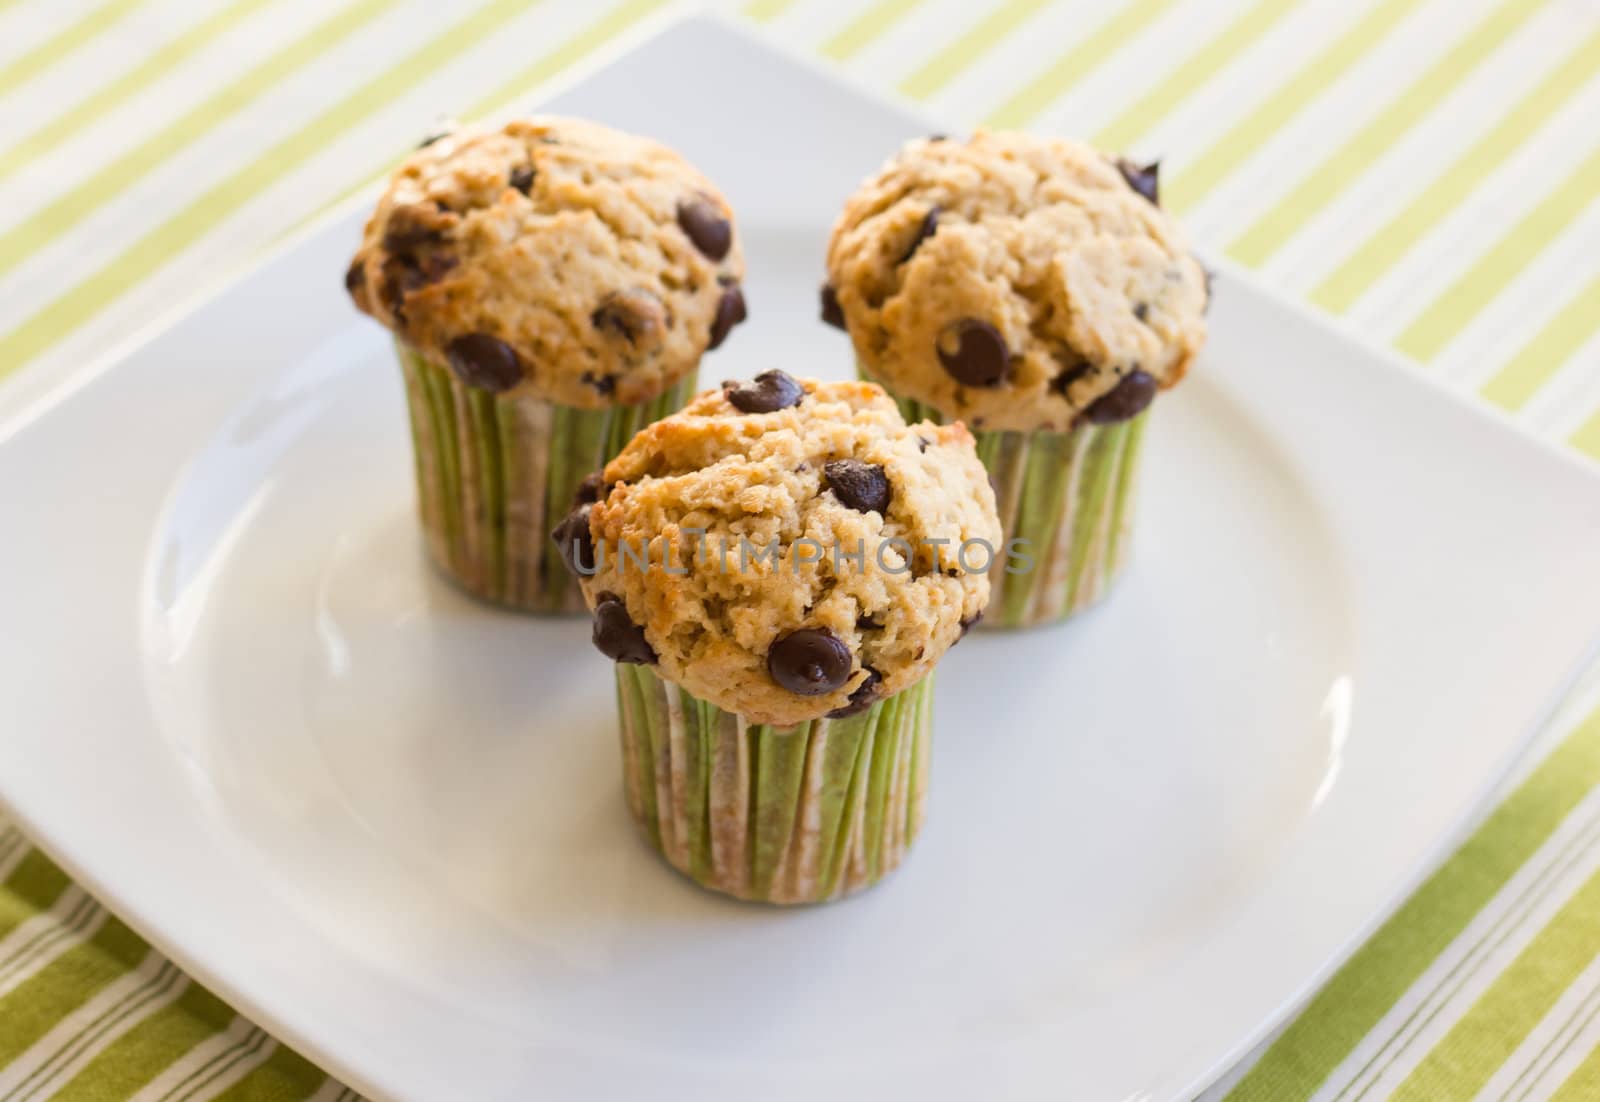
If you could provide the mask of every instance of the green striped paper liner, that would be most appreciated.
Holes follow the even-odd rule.
[[[786,904],[826,902],[870,886],[899,866],[923,822],[931,735],[932,675],[852,717],[820,719],[785,729],[753,723],[691,695],[645,666],[619,663],[616,669],[626,795],[634,820],[667,862],[703,887],[747,900]]]
[[[1150,412],[1148,408],[1130,420],[1102,425],[1083,423],[1068,432],[1030,432],[974,430],[978,454],[992,480],[1006,553],[996,555],[990,570],[991,596],[981,627],[1020,628],[1065,619],[1099,601],[1109,591],[1128,559],[1141,443]],[[945,420],[934,407],[892,393],[907,423]],[[863,380],[878,382],[865,371],[858,371]]]
[[[695,379],[688,376],[648,403],[595,410],[576,409],[516,395],[498,395],[463,384],[447,366],[439,365],[401,341],[396,343],[408,397],[420,517],[430,555],[443,572],[469,593],[500,605],[545,614],[581,613],[587,610],[575,579],[566,568],[549,533],[571,508],[580,481],[614,456],[643,427],[681,408],[694,391]]]

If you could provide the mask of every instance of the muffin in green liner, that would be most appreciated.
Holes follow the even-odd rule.
[[[640,428],[680,408],[694,390],[693,378],[682,379],[654,400],[636,405],[588,410],[550,404],[536,398],[494,393],[464,384],[448,367],[436,364],[402,342],[397,342],[409,406],[420,518],[429,553],[445,574],[475,596],[511,607],[553,614],[583,612],[583,597],[548,536],[569,510],[584,478],[604,465]]]
[[[1128,559],[1139,457],[1153,399],[1184,376],[1205,342],[1209,279],[1175,222],[1159,208],[1156,165],[1140,166],[1071,141],[981,131],[968,140],[924,139],[910,142],[848,200],[830,239],[821,317],[850,333],[860,375],[880,383],[900,402],[906,417],[968,423],[995,485],[1008,554],[992,568],[994,596],[985,626],[1022,627],[1066,618],[1105,596]]]
[[[675,153],[654,142],[574,119],[532,116],[496,128],[453,132],[431,139],[397,168],[367,225],[345,283],[357,306],[393,331],[405,383],[411,423],[421,522],[431,557],[446,575],[474,595],[511,607],[545,613],[580,612],[584,603],[548,540],[582,481],[610,459],[640,427],[679,408],[693,390],[699,359],[744,319],[743,262],[727,203],[706,179]]]
[[[978,454],[991,476],[999,516],[1008,540],[1008,555],[996,557],[990,569],[991,600],[985,626],[1013,628],[1062,619],[1093,604],[1107,593],[1128,558],[1141,441],[1150,414],[1148,408],[1129,419],[1104,425],[1085,422],[1068,432],[974,431]],[[909,398],[897,400],[906,420],[940,420],[938,412]]]
[[[625,786],[632,814],[665,860],[703,886],[748,900],[795,904],[832,899],[872,884],[901,863],[922,822],[930,753],[933,667],[981,615],[989,599],[988,556],[964,552],[1000,540],[992,490],[964,425],[906,424],[882,388],[862,382],[818,383],[772,372],[696,396],[682,411],[646,427],[608,464],[592,494],[557,528],[557,540],[593,611],[595,646],[616,662]]]
[[[629,808],[639,827],[670,864],[702,886],[743,899],[779,903],[823,903],[871,885],[898,866],[921,827],[928,779],[933,675],[853,716],[819,718],[786,728],[754,723],[692,696],[645,665],[620,664],[616,667],[625,787]]]

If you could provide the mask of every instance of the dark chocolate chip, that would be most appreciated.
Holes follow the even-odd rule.
[[[510,187],[523,194],[528,195],[535,178],[535,170],[531,165],[514,168],[510,173],[509,182]]]
[[[926,438],[919,435],[916,439],[919,447],[919,452],[925,452],[932,442]]]
[[[348,293],[354,297],[359,297],[364,288],[365,280],[365,273],[364,264],[361,257],[353,259],[345,275],[345,287]]]
[[[878,512],[886,515],[891,495],[890,486],[883,467],[853,459],[830,460],[823,466],[827,484],[842,504],[862,512]]]
[[[837,690],[849,679],[853,663],[850,651],[842,641],[825,629],[799,629],[775,641],[769,650],[767,662],[769,673],[776,683],[793,693],[804,696],[822,695]]]
[[[581,376],[582,381],[593,388],[600,394],[606,396],[612,395],[616,388],[617,376],[612,373],[597,376],[592,372],[584,371]]]
[[[841,330],[847,331],[846,320],[835,290],[831,284],[825,283],[820,287],[820,301],[821,305],[820,316],[822,321]]]
[[[637,348],[641,342],[654,343],[664,329],[664,306],[657,295],[641,287],[608,293],[591,314],[591,323],[602,332],[627,341],[630,346]]]
[[[604,593],[598,599],[594,610],[593,643],[602,653],[616,662],[631,664],[655,664],[657,655],[647,640],[642,629],[632,621],[622,600],[614,594]]]
[[[1134,305],[1132,312],[1135,318],[1141,322],[1144,322],[1148,319],[1149,307],[1147,303],[1140,302]]]
[[[971,629],[982,621],[984,613],[981,610],[969,619],[962,619],[959,624],[960,630],[958,637],[958,641],[965,636]]]
[[[584,477],[579,484],[574,496],[574,506],[594,503],[606,495],[608,488],[604,484],[602,471],[594,471]]]
[[[1107,424],[1131,419],[1149,406],[1159,388],[1156,381],[1148,374],[1140,370],[1134,370],[1122,378],[1113,389],[1090,405],[1084,412],[1085,419],[1094,424]]]
[[[919,226],[915,236],[899,262],[903,264],[910,260],[924,240],[936,233],[938,224],[938,219],[941,209],[938,205],[933,205],[927,212]]]
[[[503,340],[485,333],[472,333],[453,339],[446,347],[446,355],[450,366],[461,380],[468,385],[491,392],[502,392],[514,387],[524,379],[521,361],[513,348]]]
[[[1051,381],[1050,389],[1054,392],[1065,396],[1070,386],[1093,371],[1093,365],[1087,362],[1080,362],[1065,369]]]
[[[805,393],[799,383],[785,372],[775,369],[764,372],[747,382],[724,382],[725,396],[735,408],[745,413],[769,413],[795,406],[803,400]]]
[[[870,630],[882,630],[883,624],[874,620],[869,616],[863,615],[858,617],[856,624],[857,630],[862,632]]]
[[[727,287],[719,300],[716,312],[711,327],[707,350],[715,349],[722,344],[734,326],[744,321],[748,316],[746,304],[740,287],[736,284]]]
[[[592,575],[595,571],[595,551],[590,524],[591,504],[582,504],[564,518],[552,532],[552,537],[568,570],[575,574]]]
[[[849,694],[846,704],[827,713],[827,718],[846,718],[866,710],[877,701],[882,679],[876,670],[866,667],[866,678]]]
[[[732,240],[732,226],[713,203],[703,198],[680,201],[677,208],[677,222],[700,252],[713,261],[721,261],[730,251]]]
[[[1117,158],[1116,166],[1130,187],[1153,204],[1159,206],[1159,159],[1143,166],[1126,158]]]
[[[941,363],[946,371],[961,384],[976,387],[994,387],[1004,381],[1009,371],[1009,353],[1003,336],[993,325],[979,319],[965,318],[948,324],[939,335],[936,348]]]

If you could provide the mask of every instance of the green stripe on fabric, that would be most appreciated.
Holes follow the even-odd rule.
[[[900,91],[912,98],[921,99],[935,93],[990,51],[995,45],[1047,4],[1050,0],[1008,0],[991,10],[986,17],[964,32],[904,79],[899,86]]]
[[[215,1102],[298,1102],[311,1097],[329,1077],[313,1064],[287,1047],[280,1045],[269,1057],[227,1090],[216,1096]]]
[[[231,1008],[206,990],[192,983],[174,1002],[151,1015],[102,1051],[52,1096],[51,1102],[102,1102],[107,1099],[130,1097],[195,1048],[226,1028],[235,1015]]]
[[[1549,1102],[1591,1102],[1600,1096],[1600,1047],[1595,1047],[1582,1062],[1550,1097]]]
[[[1472,267],[1462,274],[1413,321],[1394,343],[1399,349],[1424,362],[1432,359],[1587,207],[1600,193],[1600,148],[1596,149],[1572,174],[1496,242]]]
[[[1559,369],[1584,344],[1600,329],[1600,274],[1596,276],[1552,318],[1481,388],[1484,397],[1508,410],[1519,410]]]
[[[8,935],[30,917],[53,906],[71,883],[67,875],[38,850],[32,850],[19,863],[0,889],[0,938]]]
[[[148,951],[148,946],[120,921],[110,916],[91,938],[69,949],[0,999],[0,1021],[6,1024],[0,1031],[0,1066],[5,1066],[20,1056],[61,1021],[118,978],[135,969]]]
[[[1380,158],[1435,109],[1445,97],[1476,71],[1485,59],[1542,7],[1543,0],[1509,0],[1491,13],[1416,80],[1394,95],[1385,109],[1306,174],[1294,190],[1254,222],[1228,246],[1227,253],[1245,265],[1256,266],[1266,262],[1320,212],[1337,199]]]
[[[169,124],[85,178],[77,179],[56,199],[0,236],[0,275],[4,275],[99,209],[108,198],[121,194],[135,182],[339,42],[395,4],[397,0],[359,0],[326,19]],[[0,375],[14,364],[0,365]]]
[[[87,12],[52,36],[0,68],[0,95],[6,95],[18,86],[30,80],[117,23],[140,4],[143,0],[112,0],[100,8]]]
[[[1228,1102],[1293,1102],[1309,1098],[1431,964],[1542,845],[1565,818],[1600,781],[1600,711],[1593,711],[1517,788],[1337,972],[1228,1095]]]
[[[1407,252],[1480,186],[1482,180],[1503,163],[1600,70],[1600,31],[1580,43],[1579,47],[1518,103],[1501,120],[1452,163],[1419,188],[1416,198],[1364,241],[1362,245],[1311,291],[1310,300],[1333,312],[1342,314]]]
[[[1092,143],[1102,149],[1125,150],[1177,107],[1199,87],[1229,65],[1245,50],[1298,6],[1298,0],[1261,0],[1256,6],[1238,17],[1197,51],[1167,73],[1160,82],[1103,128],[1092,138]]]
[[[1174,0],[1134,0],[1060,57],[1045,70],[992,112],[985,120],[989,125],[1000,128],[1021,126],[1040,113],[1081,79],[1084,75],[1097,67],[1173,5]]]
[[[1581,452],[1596,460],[1600,460],[1600,410],[1598,410],[1569,438],[1569,443]]]
[[[495,0],[438,35],[330,107],[293,134],[286,137],[202,195],[0,339],[0,374],[13,369],[66,335],[217,226],[252,199],[327,147],[332,141],[427,75],[450,61],[527,8],[526,0]]]
[[[1600,949],[1600,874],[1598,870],[1577,890],[1546,925],[1411,1072],[1392,1096],[1393,1102],[1425,1102],[1441,1098],[1471,1098],[1510,1057]]]
[[[242,20],[267,6],[272,0],[236,0],[232,4],[207,18],[158,48],[132,69],[100,87],[57,117],[45,119],[37,129],[0,151],[0,181],[25,164],[60,145],[174,69]]]
[[[794,0],[753,0],[744,9],[744,15],[753,20],[760,22],[770,21],[780,15],[793,5]]]
[[[819,49],[823,55],[837,61],[847,60],[878,38],[897,22],[921,4],[925,0],[880,0],[825,42]]]
[[[1173,178],[1170,185],[1163,181],[1164,204],[1179,212],[1193,207],[1335,81],[1371,51],[1422,0],[1388,0],[1367,12],[1359,21],[1325,49],[1295,70],[1294,76],[1262,97],[1261,104]]]

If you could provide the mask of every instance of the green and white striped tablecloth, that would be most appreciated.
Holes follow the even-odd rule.
[[[962,125],[1029,126],[1164,160],[1163,197],[1211,252],[1228,255],[1510,413],[1526,428],[1600,460],[1600,3],[1588,0],[747,0],[725,6],[781,40]],[[331,202],[373,178],[438,114],[470,118],[526,96],[663,5],[642,0],[0,0],[0,375],[13,395],[41,386],[236,270]],[[1600,685],[1578,697],[1484,823],[1292,1022],[1207,1096],[1246,1099],[1600,1099]],[[0,820],[0,1099],[340,1099],[350,1093],[180,974]]]

